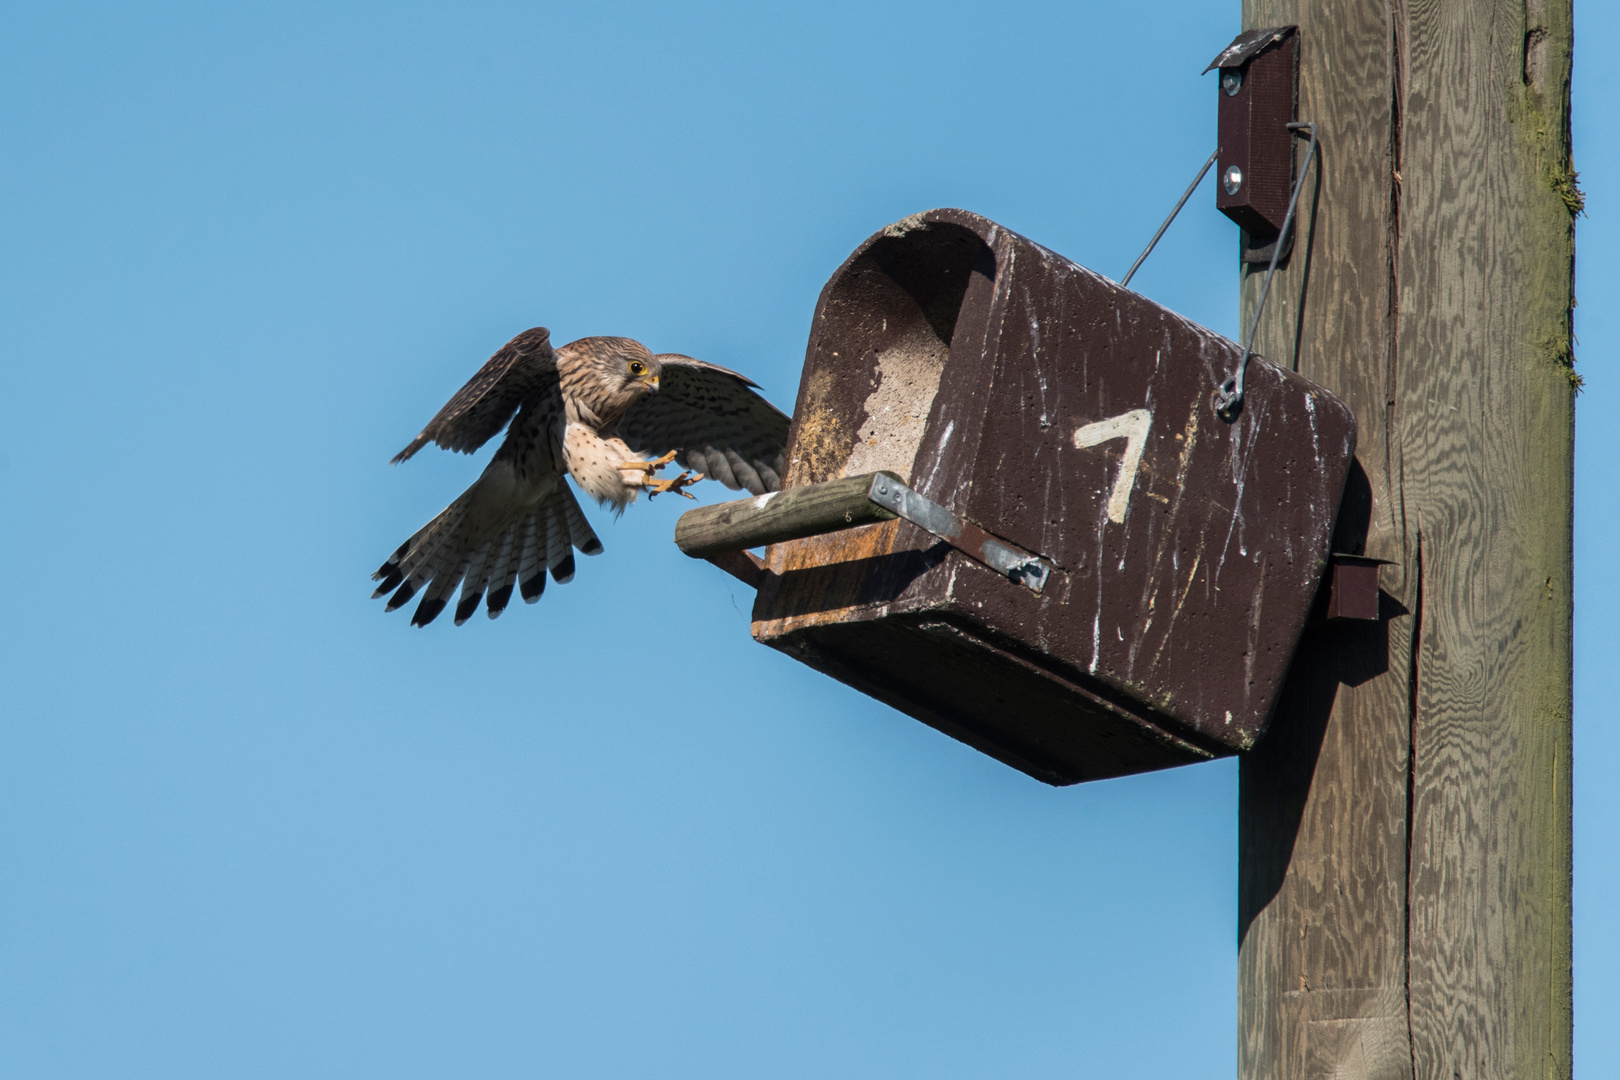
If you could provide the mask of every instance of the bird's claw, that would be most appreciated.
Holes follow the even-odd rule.
[[[661,457],[653,460],[625,462],[618,467],[623,471],[633,471],[644,472],[650,476],[664,465],[673,461],[677,455],[677,451],[672,450]]]
[[[689,472],[682,472],[679,476],[672,479],[653,479],[650,475],[643,485],[648,489],[648,498],[650,499],[661,493],[672,492],[690,499],[696,498],[684,489],[706,478],[703,474],[693,474]]]
[[[704,474],[685,472],[672,479],[659,479],[654,476],[658,469],[674,460],[678,452],[673,450],[656,459],[623,462],[619,467],[622,473],[640,473],[634,480],[626,477],[626,483],[647,490],[649,499],[664,492],[673,492],[688,498],[696,499],[685,488],[704,479]]]

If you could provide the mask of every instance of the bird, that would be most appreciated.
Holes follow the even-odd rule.
[[[654,354],[641,342],[625,337],[586,337],[553,349],[548,328],[534,327],[515,336],[492,356],[391,462],[399,465],[429,443],[470,454],[505,428],[507,436],[479,478],[459,497],[401,545],[374,574],[374,598],[389,597],[385,610],[394,611],[422,593],[410,623],[425,627],[443,611],[459,586],[453,622],[463,625],[484,599],[489,618],[501,615],[516,589],[528,604],[541,598],[548,574],[560,585],[575,574],[573,551],[599,555],[604,546],[584,516],[566,478],[617,515],[640,495],[673,492],[691,498],[686,488],[708,476],[735,490],[761,495],[781,489],[790,418],[759,394],[757,383],[727,368],[677,353]],[[655,476],[670,461],[687,470],[669,480]]]

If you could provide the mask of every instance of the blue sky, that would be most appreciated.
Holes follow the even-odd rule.
[[[0,1074],[21,1077],[686,1076],[733,1077],[1231,1076],[1235,1063],[1236,763],[1231,761],[1061,790],[1046,788],[749,640],[749,592],[671,545],[674,499],[594,518],[609,551],[535,606],[418,632],[368,599],[368,572],[477,473],[479,462],[435,451],[395,469],[385,463],[492,350],[519,329],[544,323],[557,340],[613,332],[745,370],[791,408],[816,293],[847,252],[882,224],[936,205],[975,209],[1100,272],[1120,276],[1213,143],[1213,85],[1197,73],[1237,29],[1237,4],[1168,0],[1152,5],[835,4],[786,12],[760,6],[8,5],[1,34],[0,559],[10,569],[0,655]],[[1577,4],[1576,152],[1589,202],[1580,226],[1577,560],[1577,1063],[1585,1072],[1619,1060],[1620,952],[1616,699],[1619,500],[1608,465],[1620,445],[1617,75],[1620,16],[1586,0]],[[1236,335],[1235,233],[1203,190],[1134,285],[1219,332]]]

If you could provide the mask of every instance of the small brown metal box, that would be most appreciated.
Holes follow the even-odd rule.
[[[1267,722],[1325,566],[1334,519],[1354,450],[1355,420],[1346,406],[1323,389],[1257,358],[1250,365],[1243,408],[1232,424],[1217,417],[1210,394],[1241,357],[1238,346],[980,216],[939,209],[897,222],[864,242],[827,283],[816,309],[789,444],[788,488],[888,468],[936,503],[1056,566],[1040,595],[992,571],[903,519],[769,546],[753,614],[753,636],[1045,782],[1064,784],[1204,760],[1250,747]]]
[[[1295,119],[1299,36],[1292,26],[1247,32],[1239,37],[1209,66],[1219,72],[1218,109],[1217,207],[1248,234],[1249,246],[1268,244],[1278,236],[1285,218],[1294,178],[1294,144],[1287,125]]]

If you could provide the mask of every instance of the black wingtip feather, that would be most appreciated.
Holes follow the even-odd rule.
[[[447,601],[442,598],[424,598],[418,606],[411,620],[413,626],[424,627],[433,621],[445,608]]]
[[[520,588],[521,595],[526,603],[535,603],[540,597],[544,591],[546,580],[545,572],[541,571],[528,580],[521,583]]]
[[[571,581],[575,573],[575,559],[570,551],[561,561],[551,568],[552,577],[557,583],[562,584]]]
[[[483,597],[482,591],[463,597],[458,604],[454,614],[455,625],[459,626],[465,623],[476,610]]]
[[[404,579],[403,572],[396,566],[385,565],[377,574],[373,575],[373,579],[382,581],[372,595],[373,599],[382,597],[395,589]]]
[[[585,555],[592,556],[600,554],[603,550],[603,546],[599,540],[593,536],[586,540],[584,544],[580,545],[580,549]]]
[[[493,590],[488,594],[487,606],[488,616],[492,619],[500,615],[509,602],[513,589],[512,585],[507,585],[499,589]]]
[[[407,581],[390,600],[385,610],[389,612],[396,610],[410,600],[417,590],[417,585]]]

